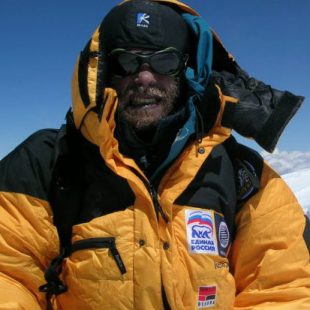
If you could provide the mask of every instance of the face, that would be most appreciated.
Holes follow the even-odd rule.
[[[124,118],[137,132],[150,129],[157,125],[160,120],[173,112],[176,107],[179,94],[179,77],[164,75],[156,73],[150,68],[149,64],[144,63],[139,68],[138,72],[133,74],[120,77],[121,76],[112,76],[111,83],[116,90],[119,98],[119,105],[118,110],[120,117]]]

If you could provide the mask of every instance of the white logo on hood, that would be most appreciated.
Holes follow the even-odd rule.
[[[137,27],[141,27],[148,28],[150,23],[149,18],[150,20],[150,15],[149,15],[146,13],[139,12],[138,14],[137,12],[137,17],[136,21],[137,23]]]

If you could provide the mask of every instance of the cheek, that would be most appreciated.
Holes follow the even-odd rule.
[[[179,87],[179,83],[178,80],[174,77],[158,75],[156,78],[158,83],[161,87],[162,88],[166,90],[166,91],[175,90]]]
[[[121,95],[127,89],[130,84],[132,79],[129,77],[112,77],[111,80],[111,86],[117,91],[118,95]]]

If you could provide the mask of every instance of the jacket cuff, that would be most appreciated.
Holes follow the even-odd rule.
[[[225,107],[222,116],[221,125],[225,127],[233,129],[234,114],[235,112],[236,102],[229,101],[227,100],[225,104]]]
[[[300,107],[303,101],[304,101],[304,97],[300,96],[295,96],[289,92],[285,91],[269,118],[262,128],[257,134],[254,138],[257,143],[264,149],[269,152],[273,152],[280,137],[284,129]]]

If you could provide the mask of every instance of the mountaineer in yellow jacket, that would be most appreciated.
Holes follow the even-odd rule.
[[[272,151],[284,127],[300,106],[302,98],[285,91],[278,91],[248,76],[224,48],[215,34],[198,14],[177,0],[163,1],[133,0],[126,1],[109,12],[80,55],[75,68],[72,85],[73,103],[65,124],[60,130],[42,130],[34,134],[0,162],[0,310],[36,309],[81,310],[117,309],[155,310],[166,309],[310,309],[309,223],[291,191],[284,182],[255,151],[237,143],[231,135],[232,129],[253,139],[268,151]]]

